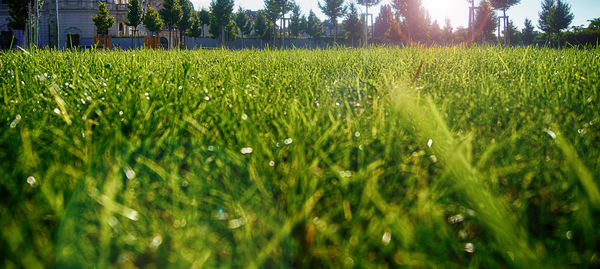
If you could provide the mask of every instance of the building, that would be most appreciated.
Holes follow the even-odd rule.
[[[57,41],[56,20],[57,8],[58,10],[58,22],[59,28],[58,45],[61,49],[72,44],[74,46],[92,46],[94,42],[94,37],[97,31],[91,17],[97,16],[98,0],[45,0],[43,6],[40,10],[39,27],[39,47],[51,46],[55,47]],[[115,23],[109,30],[110,35],[116,37],[130,36],[133,35],[133,28],[126,25],[127,19],[127,5],[130,0],[100,0],[106,3],[110,13],[115,19]],[[8,35],[14,36],[20,43],[23,35],[22,31],[15,31],[8,27],[8,5],[4,4],[5,0],[0,0],[0,30],[3,34],[3,36]],[[141,0],[142,4],[145,9],[149,6],[156,10],[161,9],[163,0]],[[137,35],[146,35],[147,33],[143,25],[139,25]],[[163,32],[159,34],[165,38],[168,34]]]

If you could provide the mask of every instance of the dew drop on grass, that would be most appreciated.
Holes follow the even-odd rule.
[[[573,232],[569,230],[570,231],[567,231],[565,235],[568,240],[571,240],[573,237]]]
[[[355,132],[355,135],[354,133],[355,137],[360,137],[360,132],[356,131],[358,132]]]
[[[432,147],[433,143],[433,140],[431,139],[429,139],[427,143],[428,148],[429,147]]]
[[[458,235],[460,239],[466,239],[468,236],[468,232],[465,230],[463,229],[459,231],[458,234]]]
[[[228,219],[228,214],[222,209],[218,209],[216,213],[215,213],[213,217],[218,220],[219,220],[223,221]]]
[[[554,139],[556,138],[556,134],[551,130],[547,128],[543,130],[545,131],[543,132],[545,132],[553,139]]]
[[[131,220],[136,221],[138,220],[139,213],[135,210],[129,208],[125,208],[123,214],[126,217]]]
[[[54,111],[54,113],[59,114],[61,113],[60,109],[56,108],[52,111]]]
[[[21,120],[21,116],[22,115],[18,114],[14,117],[16,118],[10,123],[10,128],[15,128],[20,121]]]
[[[284,140],[284,144],[286,145],[290,145],[293,141],[292,138],[288,138]]]
[[[125,113],[123,111],[119,111],[119,115],[121,116]]]
[[[272,159],[269,163],[269,166],[273,167],[274,165],[275,167],[275,163]]]
[[[36,180],[33,176],[29,176],[26,180],[26,181],[28,184],[34,186],[32,185],[36,184]]]
[[[210,152],[214,151],[214,146],[210,145],[209,147],[208,145],[208,151],[212,151]]]
[[[466,243],[464,247],[465,252],[470,253],[474,253],[475,251],[474,245],[473,244],[469,242],[470,243]]]
[[[244,154],[251,154],[253,151],[254,150],[250,147],[245,147],[241,149],[241,153]]]
[[[340,103],[338,102],[335,103],[336,106],[340,106]]]
[[[451,216],[448,218],[448,222],[451,224],[456,224],[461,222],[465,219],[464,218],[461,214],[458,214],[456,215]]]
[[[126,177],[130,180],[135,178],[136,174],[132,168],[128,166],[124,168],[124,170]]]
[[[391,241],[392,235],[391,237],[391,233],[390,233],[386,231],[386,233],[385,231],[382,237],[382,243],[387,246]]]
[[[204,98],[207,102],[208,100],[209,102],[210,98],[209,96],[205,96]]]
[[[156,235],[158,236],[155,236],[152,240],[150,244],[150,247],[154,249],[158,248],[162,243],[162,237],[160,235]]]
[[[242,219],[233,219],[229,221],[229,228],[232,229],[236,229],[244,225],[244,220]]]
[[[241,119],[243,120],[247,120],[248,119],[248,115],[244,113],[243,115],[242,113]]]

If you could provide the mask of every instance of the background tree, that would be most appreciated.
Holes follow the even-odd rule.
[[[373,36],[381,41],[383,41],[387,32],[391,25],[394,18],[391,7],[390,5],[384,5],[380,7],[380,11],[378,16],[375,21],[374,26],[374,31]]]
[[[202,30],[203,26],[201,21],[200,20],[199,11],[194,11],[192,17],[192,23],[190,28],[187,33],[187,36],[194,37],[194,38],[201,37],[202,35]]]
[[[204,26],[210,24],[210,13],[208,10],[204,9],[201,9],[198,14],[200,23],[201,23],[202,27],[202,35],[206,35],[206,33],[204,31]]]
[[[106,34],[108,33],[108,29],[113,26],[114,22],[114,17],[110,16],[106,4],[102,2],[99,2],[98,7],[98,12],[97,16],[93,17],[92,18],[92,22],[93,21],[97,30],[97,33],[102,34]]]
[[[215,38],[220,38],[221,45],[225,44],[226,38],[229,39],[226,31],[230,31],[235,29],[230,27],[231,21],[232,21],[234,2],[233,0],[213,0],[210,5],[210,30]]]
[[[506,11],[511,7],[519,3],[522,0],[489,0],[491,5],[494,9],[501,10],[502,10],[504,19],[505,44],[511,44],[510,40],[511,30],[508,26],[509,21],[507,17],[506,16]],[[500,27],[500,25],[497,26]]]
[[[430,25],[430,19],[428,14],[423,7],[421,0],[393,0],[392,5],[394,8],[396,17],[395,18],[396,20],[401,21],[403,31],[410,41],[424,42],[428,37],[428,32]]]
[[[357,3],[365,6],[365,16],[364,20],[365,24],[365,44],[364,42],[365,48],[368,48],[368,13],[368,8],[379,4],[381,0],[357,0]]]
[[[32,0],[7,0],[3,1],[8,5],[8,12],[10,17],[8,19],[8,26],[13,29],[18,30],[25,30],[27,22],[28,12],[28,6],[35,2]]]
[[[323,6],[319,0],[318,4],[322,12],[329,18],[332,23],[335,32],[334,37],[334,44],[337,43],[338,27],[338,18],[342,17],[345,15],[347,8],[344,4],[344,0],[324,0]]]
[[[588,27],[589,30],[600,30],[600,18],[594,18],[596,19],[588,20],[590,23]]]
[[[560,43],[560,39],[561,31],[569,27],[574,17],[570,10],[570,5],[562,0],[544,0],[542,3],[542,11],[540,11],[539,16],[538,25],[540,29],[549,35],[555,34],[557,36],[557,40],[558,48],[561,47]]]
[[[444,28],[442,32],[442,38],[444,43],[447,44],[451,44],[453,40],[453,28],[451,24],[451,22],[449,18],[445,18],[445,24]]]
[[[250,16],[248,14],[247,10],[244,9],[240,6],[236,14],[235,15],[235,23],[239,33],[241,33],[242,37],[250,34],[251,30],[251,25],[252,25]]]
[[[157,33],[162,30],[164,23],[162,19],[159,16],[158,12],[155,11],[152,7],[148,7],[148,9],[145,14],[143,18],[143,24],[146,29],[151,33]]]
[[[272,31],[273,27],[270,24],[271,22],[268,17],[267,12],[264,10],[260,10],[256,13],[256,17],[254,23],[254,27],[255,33],[261,40],[266,41],[271,40],[273,32]]]
[[[348,12],[345,19],[343,23],[343,28],[346,33],[346,38],[351,41],[353,47],[355,40],[360,40],[362,36],[363,22],[360,18],[358,11],[354,3],[351,3],[348,7]]]
[[[481,41],[485,43],[489,40],[494,40],[494,32],[497,26],[497,15],[493,11],[491,5],[488,1],[484,0],[480,2],[480,3],[475,12],[475,19],[474,26],[477,32],[481,37]]]
[[[134,36],[135,36],[137,31],[137,27],[142,23],[143,17],[143,11],[142,6],[139,0],[130,0],[127,6],[128,10],[127,15],[127,25],[133,27]]]
[[[291,15],[289,27],[291,36],[296,37],[300,35],[303,31],[302,19],[301,15],[300,8],[298,5],[294,5],[292,9],[292,15]]]
[[[507,27],[503,34],[504,34],[505,39],[509,40],[509,45],[517,45],[522,43],[522,37],[521,33],[514,24],[512,20],[509,20]]]
[[[285,34],[285,16],[290,12],[291,12],[296,4],[293,0],[279,0],[280,4],[282,8],[280,22],[281,20],[281,38],[282,42],[281,45],[284,46]]]
[[[233,18],[231,18],[228,25],[225,27],[226,39],[228,41],[233,41],[239,37],[238,31],[238,28]]]
[[[28,14],[28,6],[35,2],[32,0],[5,0],[4,3],[8,5],[8,11],[9,15],[8,22],[8,26],[13,29],[18,30],[25,30],[27,22]]]
[[[323,33],[323,25],[319,18],[315,15],[315,13],[311,10],[310,12],[307,20],[306,33],[311,36],[311,37],[315,43],[318,41]]]
[[[438,44],[438,45],[442,43],[443,39],[442,40],[443,34],[443,32],[436,20],[430,26],[428,33],[428,37],[430,42],[433,44]]]
[[[452,42],[456,44],[458,44],[469,41],[470,33],[468,28],[462,27],[458,26],[453,33],[453,37]]]
[[[535,32],[534,26],[532,25],[532,21],[526,18],[524,23],[524,27],[522,30],[521,34],[523,43],[527,45],[533,44],[536,35]]]
[[[169,47],[172,47],[173,43],[172,42],[172,33],[173,29],[178,23],[182,17],[182,8],[178,0],[165,0],[163,3],[163,9],[160,10],[159,13],[165,24],[169,32]]]
[[[283,8],[281,4],[280,0],[265,0],[264,3],[265,6],[264,13],[266,17],[269,21],[269,25],[272,27],[271,32],[273,33],[277,32],[275,28],[277,24],[277,22],[282,15]],[[273,43],[276,37],[274,34],[272,38]]]
[[[180,41],[179,44],[182,45],[184,44],[184,37],[189,29],[190,29],[193,23],[193,21],[194,11],[192,2],[189,0],[180,0],[181,10],[181,18],[177,24],[177,28],[179,29],[179,37]]]

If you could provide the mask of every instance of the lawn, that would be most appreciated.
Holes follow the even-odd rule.
[[[201,267],[437,267],[441,268],[568,267],[600,267],[600,191],[600,48],[555,50],[539,48],[472,47],[468,48],[395,48],[263,51],[243,50],[88,52],[21,51],[0,53],[0,227],[1,267],[124,267],[128,268]]]

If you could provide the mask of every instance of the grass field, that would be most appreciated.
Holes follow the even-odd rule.
[[[47,51],[0,53],[0,227],[1,267],[156,267],[424,267],[457,268],[554,267],[600,267],[600,194],[597,188],[600,174],[600,48],[556,50],[527,48],[474,47],[470,48],[422,48],[356,50],[220,51],[51,52]],[[424,64],[414,84],[410,85],[422,59]]]

